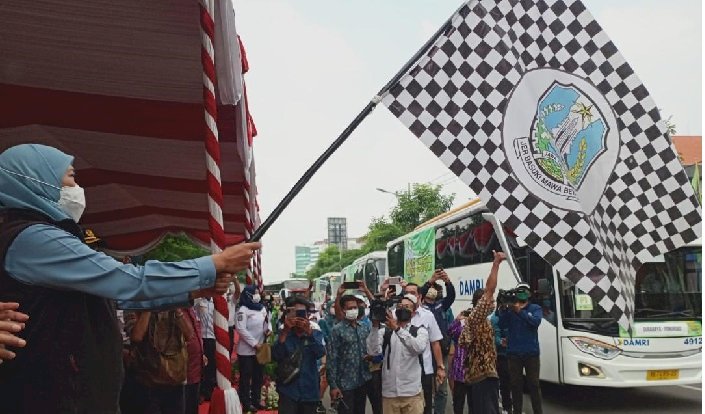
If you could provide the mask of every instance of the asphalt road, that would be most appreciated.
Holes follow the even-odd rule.
[[[649,413],[678,413],[683,414],[702,413],[702,384],[683,386],[669,386],[642,388],[626,388],[628,389],[587,387],[560,386],[542,382],[543,408],[545,414],[598,413],[602,414]],[[532,413],[529,398],[526,393],[523,398],[524,408],[524,413],[528,414]],[[446,414],[452,414],[451,402],[449,399]],[[326,397],[323,402],[328,408],[330,400]],[[365,414],[371,414],[369,403]]]

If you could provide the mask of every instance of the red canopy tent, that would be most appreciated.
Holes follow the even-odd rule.
[[[207,246],[209,239],[205,136],[201,22],[198,1],[153,0],[148,2],[134,0],[80,1],[38,0],[6,3],[0,17],[0,151],[15,144],[31,142],[48,144],[74,155],[79,181],[86,189],[88,206],[81,224],[91,228],[117,253],[127,255],[139,254],[154,246],[166,233],[182,231]],[[252,140],[254,128],[246,106],[242,73],[247,69],[235,29],[234,12],[229,0],[216,2],[215,34],[217,121],[220,143],[224,225],[228,243],[237,242],[248,236],[258,221]]]
[[[256,132],[247,108],[243,75],[248,65],[235,28],[235,15],[230,0],[95,0],[90,2],[73,0],[35,0],[28,2],[4,2],[0,16],[0,151],[19,143],[43,143],[75,156],[78,181],[86,190],[88,205],[80,224],[95,231],[117,255],[139,255],[157,244],[167,233],[183,231],[192,238],[215,249],[247,238],[259,223],[252,139]],[[256,282],[261,285],[258,256],[252,268]],[[219,361],[218,368],[225,376],[229,369]],[[227,384],[219,378],[221,389]]]

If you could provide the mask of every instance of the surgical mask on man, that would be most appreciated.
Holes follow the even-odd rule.
[[[86,202],[84,189],[77,185],[73,186],[65,186],[60,189],[60,197],[58,203],[62,210],[68,214],[75,222],[79,221],[86,207]]]
[[[255,304],[260,302],[261,301],[261,297],[260,294],[257,293],[252,296],[252,302],[255,303]]]
[[[357,308],[353,309],[349,309],[345,311],[345,318],[348,320],[356,320],[358,317],[358,312],[359,312]]]

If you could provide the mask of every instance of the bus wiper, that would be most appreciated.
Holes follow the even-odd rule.
[[[679,311],[669,312],[658,314],[651,315],[649,316],[656,317],[664,317],[679,316],[690,317],[694,316],[694,312],[691,310],[685,310],[683,311]]]

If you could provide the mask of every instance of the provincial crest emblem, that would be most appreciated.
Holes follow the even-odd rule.
[[[605,99],[594,86],[576,76],[552,69],[539,69],[526,73],[510,97],[505,113],[503,127],[503,142],[508,161],[518,179],[530,192],[550,205],[560,208],[587,213],[591,212],[602,195],[617,158],[619,145],[615,117]]]

